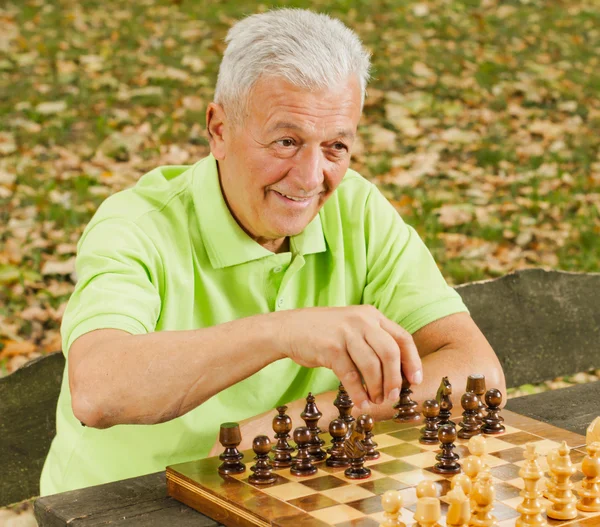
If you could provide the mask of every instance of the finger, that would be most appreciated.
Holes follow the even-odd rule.
[[[399,346],[396,341],[388,332],[378,326],[369,331],[365,335],[367,342],[379,357],[382,367],[383,380],[382,384],[383,388],[383,396],[392,401],[396,402],[399,396],[400,387],[402,383],[401,364],[401,352]]]
[[[363,337],[359,337],[351,339],[348,345],[348,352],[352,360],[358,369],[367,388],[367,391],[370,401],[376,404],[383,402],[383,381],[382,366],[379,357]]]
[[[411,334],[394,322],[382,316],[380,323],[382,328],[388,332],[397,343],[400,348],[401,354],[401,370],[403,374],[411,384],[419,384],[423,381],[422,364],[418,351]]]
[[[331,368],[342,384],[357,407],[362,408],[365,402],[368,403],[368,395],[362,383],[360,372],[347,353],[344,352],[339,354],[331,365]]]

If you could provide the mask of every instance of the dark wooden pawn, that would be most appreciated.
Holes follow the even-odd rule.
[[[350,462],[350,467],[344,471],[345,476],[351,479],[364,479],[370,477],[371,473],[371,469],[364,467],[365,457],[365,448],[363,444],[365,437],[365,425],[368,421],[370,416],[366,414],[362,414],[357,419],[346,438],[344,444],[346,454]]]
[[[438,425],[441,427],[446,424],[451,424],[457,426],[454,422],[450,420],[453,404],[451,399],[452,387],[447,377],[443,377],[436,395],[436,399],[440,405],[440,409]]]
[[[336,398],[333,403],[338,410],[339,414],[339,418],[341,419],[348,425],[349,425],[356,420],[351,414],[352,409],[354,405],[353,401],[350,397],[342,384],[340,382],[338,393]]]
[[[438,432],[438,437],[441,443],[441,452],[436,455],[436,459],[439,462],[434,465],[433,470],[434,472],[442,474],[456,474],[461,472],[461,467],[458,461],[459,457],[457,453],[453,452],[457,435],[455,426],[452,424],[441,425]]]
[[[309,444],[309,453],[314,463],[318,463],[324,461],[327,456],[326,452],[321,448],[326,442],[320,438],[321,430],[318,426],[318,420],[322,417],[322,413],[318,409],[315,402],[315,397],[309,392],[306,400],[306,404],[305,408],[301,414],[301,417],[304,421],[311,434],[311,438]]]
[[[485,411],[484,396],[486,392],[486,387],[485,376],[482,374],[471,374],[467,380],[466,391],[475,393],[478,398],[478,413],[477,417],[481,426],[483,422],[483,418],[485,417]]]
[[[412,422],[419,421],[421,417],[419,412],[416,409],[417,403],[411,399],[412,390],[410,388],[410,384],[405,378],[403,380],[400,392],[399,401],[395,404],[393,408],[399,411],[394,416],[394,420],[401,422]]]
[[[279,406],[277,409],[278,415],[273,418],[273,428],[277,442],[275,446],[272,449],[274,456],[272,463],[275,468],[286,468],[291,466],[292,462],[292,453],[295,449],[288,442],[292,428],[292,419],[285,413],[287,410],[287,406]]]
[[[430,399],[432,400],[426,400],[423,404],[422,411],[424,418],[424,427],[420,429],[421,435],[418,441],[423,444],[439,444],[438,435],[439,424],[438,424],[440,408],[439,404],[436,400]]]
[[[221,424],[220,429],[219,440],[221,444],[225,449],[223,453],[219,457],[223,462],[218,468],[218,472],[223,475],[236,474],[243,473],[246,469],[245,464],[241,462],[243,455],[237,448],[241,442],[241,434],[239,424],[231,422]]]
[[[506,431],[503,424],[504,418],[500,414],[500,406],[502,402],[502,393],[497,388],[492,388],[485,393],[485,400],[487,407],[487,414],[484,418],[481,430],[484,434],[500,434]]]
[[[329,427],[329,433],[332,438],[332,447],[328,450],[329,456],[325,464],[330,467],[345,467],[349,466],[349,460],[345,452],[344,443],[348,428],[345,422],[340,418],[331,420]]]
[[[254,438],[252,447],[256,457],[255,456],[256,463],[251,467],[252,475],[250,475],[248,479],[249,483],[259,485],[266,485],[274,483],[277,479],[277,475],[272,472],[272,467],[269,456],[269,453],[271,449],[271,440],[265,435],[260,435]]]
[[[293,475],[300,476],[308,476],[316,473],[317,469],[314,465],[311,457],[309,453],[309,445],[311,438],[311,431],[306,427],[299,427],[294,430],[293,438],[297,445],[297,453],[293,460],[290,471]]]
[[[374,460],[380,458],[380,453],[377,449],[377,443],[373,439],[373,435],[372,431],[374,427],[374,420],[372,416],[368,415],[366,420],[363,426],[365,433],[365,437],[362,441],[362,443],[365,448],[365,460]]]
[[[461,404],[463,409],[462,420],[459,424],[461,428],[458,433],[458,437],[462,439],[469,439],[474,436],[481,434],[481,426],[478,417],[479,397],[473,392],[465,392],[461,398]]]

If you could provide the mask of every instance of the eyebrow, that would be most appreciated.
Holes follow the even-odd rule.
[[[273,132],[284,129],[287,130],[293,130],[299,132],[303,132],[303,128],[296,124],[291,122],[281,121],[275,124],[272,128],[270,128],[269,132]],[[351,139],[355,137],[355,133],[350,130],[344,129],[338,129],[335,137],[347,138],[351,138]]]

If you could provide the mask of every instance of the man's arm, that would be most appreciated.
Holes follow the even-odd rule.
[[[330,308],[307,308],[257,315],[202,329],[186,331],[167,331],[136,335],[117,330],[104,329],[87,333],[75,340],[68,353],[68,370],[74,415],[86,425],[101,428],[127,423],[144,424],[163,422],[185,414],[222,390],[248,377],[270,363],[286,357],[305,367],[325,367],[334,371],[358,406],[367,409],[369,398],[372,402],[397,399],[402,369],[412,382],[421,382],[421,361],[412,338],[403,328],[388,319],[373,306],[350,306]]]
[[[506,396],[505,381],[503,371],[494,351],[468,313],[458,313],[441,318],[423,327],[412,336],[422,359],[424,379],[420,386],[412,386],[414,400],[420,404],[427,399],[434,399],[442,377],[448,376],[453,388],[452,400],[456,407],[460,407],[460,399],[465,390],[467,377],[475,372],[485,374],[487,388],[497,388]],[[242,440],[241,449],[251,448],[253,438],[260,434],[270,434],[272,420],[275,414],[271,411],[241,422]],[[316,400],[319,409],[323,414],[319,424],[325,432],[330,421],[337,417],[337,408],[332,404],[338,392],[332,391],[317,395]],[[386,401],[380,405],[369,404],[369,409],[353,408],[354,417],[365,411],[373,416],[376,421],[392,418],[396,411],[392,408],[396,401]],[[303,425],[300,415],[306,403],[303,398],[288,404],[288,412],[295,426]],[[222,448],[217,440],[209,456],[215,455],[221,452]]]

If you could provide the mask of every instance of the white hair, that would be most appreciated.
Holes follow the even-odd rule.
[[[242,121],[249,94],[258,79],[263,76],[281,77],[295,86],[309,90],[330,89],[354,75],[359,81],[361,92],[361,108],[364,101],[370,66],[370,52],[365,49],[357,35],[340,21],[326,15],[300,9],[279,9],[246,17],[230,28],[225,40],[227,45],[219,70],[214,99],[234,121]]]

